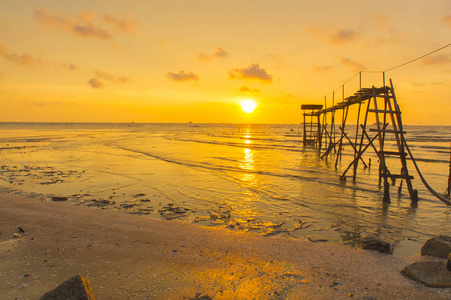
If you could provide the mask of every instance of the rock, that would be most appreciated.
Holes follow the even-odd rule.
[[[196,293],[196,296],[193,298],[188,299],[191,300],[212,300],[212,298],[208,295],[203,295],[200,293]]]
[[[448,258],[449,253],[451,253],[451,236],[440,235],[427,240],[421,249],[421,255],[428,255],[436,257],[447,258]]]
[[[391,249],[391,244],[381,239],[374,236],[368,235],[370,236],[366,236],[362,237],[361,241],[361,245],[362,249],[375,250],[384,253],[390,253]]]
[[[55,202],[68,201],[68,197],[56,196],[54,196],[50,199]]]
[[[446,266],[447,270],[451,272],[451,253],[450,253],[447,260],[447,264]]]
[[[447,270],[445,266],[442,262],[430,261],[423,261],[414,263],[404,268],[401,273],[409,277],[414,280],[424,284],[431,287],[451,287],[451,273]]]
[[[84,300],[95,300],[93,293],[92,288],[88,279],[81,276],[80,274],[69,279],[62,283],[55,289],[43,295],[39,300],[56,300],[61,299]]]

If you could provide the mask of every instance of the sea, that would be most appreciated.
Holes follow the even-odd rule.
[[[419,200],[417,205],[412,203],[405,184],[398,180],[390,186],[390,203],[383,201],[384,189],[379,180],[378,158],[371,146],[367,148],[356,170],[355,180],[353,166],[346,174],[346,180],[340,179],[354,158],[351,142],[360,142],[355,136],[356,126],[347,126],[349,140],[343,140],[341,156],[334,151],[324,156],[325,150],[302,145],[303,124],[194,124],[94,123],[0,123],[0,191],[51,201],[65,201],[73,204],[120,211],[145,217],[169,220],[179,220],[203,226],[216,226],[235,231],[248,231],[263,235],[305,239],[318,243],[332,241],[359,247],[361,238],[366,235],[375,235],[393,244],[393,255],[419,255],[423,242],[435,235],[451,235],[451,208],[432,195],[424,186],[409,157],[407,163],[413,186],[418,192]],[[445,193],[449,185],[451,126],[404,126],[406,141],[427,183],[439,193]],[[386,160],[392,174],[400,173],[399,157]],[[396,145],[394,138],[386,137],[386,147]]]

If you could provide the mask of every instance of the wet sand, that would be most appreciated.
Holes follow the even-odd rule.
[[[313,243],[307,240],[278,237],[266,237],[252,233],[234,232],[219,228],[203,227],[176,220],[165,221],[98,208],[77,206],[62,202],[52,202],[4,194],[0,194],[0,299],[36,299],[65,280],[77,274],[87,277],[90,281],[97,299],[189,299],[201,294],[210,296],[214,299],[341,299],[347,298],[362,299],[451,299],[451,289],[429,288],[405,278],[400,272],[408,263],[425,259],[419,256],[401,257],[358,249],[336,243]],[[22,228],[26,232],[19,232],[18,227]]]

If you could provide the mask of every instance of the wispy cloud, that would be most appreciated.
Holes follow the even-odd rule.
[[[169,72],[168,71],[167,76],[168,78],[174,81],[183,82],[192,80],[194,81],[198,81],[200,76],[190,71],[188,72],[184,72],[186,71],[182,70],[177,73]]]
[[[228,73],[229,77],[229,79],[254,79],[259,80],[263,82],[272,82],[273,78],[273,76],[267,73],[266,69],[261,68],[259,64],[251,64],[249,67],[241,69],[236,69],[238,68],[233,69]]]
[[[57,29],[74,34],[75,36],[87,38],[88,37],[98,38],[102,40],[110,40],[114,38],[114,33],[96,23],[98,20],[94,12],[86,11],[82,12],[75,16],[70,16],[63,14],[61,14],[46,8],[41,8],[34,11],[34,19],[40,24],[48,28]],[[137,24],[137,20],[131,15],[123,16],[120,18],[115,17],[108,14],[103,14],[100,21],[120,32],[129,33],[135,32]]]
[[[38,59],[27,53],[19,54],[14,53],[10,53],[6,47],[1,42],[0,45],[0,56],[11,62],[12,62],[20,64],[27,66],[32,66],[40,64],[43,64],[42,60]]]
[[[105,72],[101,70],[94,70],[94,77],[90,79],[87,83],[93,88],[97,89],[101,89],[105,87],[104,83],[101,81],[106,81],[123,84],[128,83],[132,81],[130,77],[124,76],[115,76]]]
[[[116,76],[112,75],[100,70],[95,70],[94,73],[95,77],[99,79],[110,81],[118,83],[128,83],[132,81],[131,78],[130,78],[126,76]]]
[[[426,65],[447,64],[446,63],[451,63],[451,54],[437,54],[439,55],[428,56],[422,59],[421,62]]]
[[[104,88],[104,84],[99,80],[96,78],[92,78],[88,81],[87,82],[91,87],[92,88],[96,89],[100,89]]]
[[[313,66],[313,72],[320,73],[329,71],[333,69],[333,66],[329,65],[324,65],[326,66]]]
[[[351,67],[352,68],[357,71],[360,71],[365,69],[365,66],[361,63],[356,62],[351,60],[351,59],[343,57],[340,57],[339,59],[341,64],[347,66]]]
[[[327,33],[328,29],[326,25],[319,23],[318,24],[312,25],[308,27],[304,30],[305,32],[311,34],[313,38],[318,39],[323,37],[326,31]]]
[[[18,54],[10,52],[4,44],[0,43],[0,57],[2,57],[8,61],[14,63],[20,64],[24,66],[32,67],[40,65],[58,68],[62,68],[73,71],[79,69],[74,64],[62,63],[52,62],[44,60],[27,53]]]
[[[320,23],[307,27],[304,31],[308,33],[315,39],[324,41],[329,44],[338,45],[345,45],[351,42],[358,40],[360,34],[355,30],[349,28],[343,29],[336,29],[334,30],[324,24]]]
[[[238,91],[242,93],[251,94],[261,94],[261,91],[259,89],[251,88],[250,88],[246,86],[241,86]]]
[[[214,53],[210,54],[200,53],[198,57],[198,60],[205,61],[209,61],[216,58],[224,58],[228,56],[230,54],[220,47],[217,47]]]
[[[451,14],[450,16],[449,14],[445,16],[441,19],[443,23],[444,23],[450,27],[451,27]]]
[[[333,44],[342,45],[352,42],[358,39],[359,35],[359,33],[351,29],[342,29],[338,30],[335,30],[333,33],[329,34],[329,43]]]
[[[426,83],[422,82],[422,83],[415,82],[411,82],[411,84],[413,87],[417,87],[434,86],[440,86],[444,84],[443,82],[434,82]]]
[[[130,15],[124,15],[119,18],[111,15],[109,14],[103,14],[101,19],[104,23],[109,25],[112,27],[125,33],[135,33],[137,29],[138,23],[137,19],[134,16]]]
[[[78,67],[76,66],[77,65],[64,63],[60,65],[62,66],[62,67],[68,70],[74,71],[78,69]]]
[[[373,14],[372,18],[371,18],[374,23],[379,29],[383,29],[383,30],[387,29],[392,26],[392,20],[384,14],[380,13],[376,13],[374,14]]]

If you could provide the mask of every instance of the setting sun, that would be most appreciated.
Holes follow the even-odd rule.
[[[247,113],[252,113],[255,109],[257,107],[257,103],[253,100],[244,100],[240,102],[240,105],[243,111]]]

